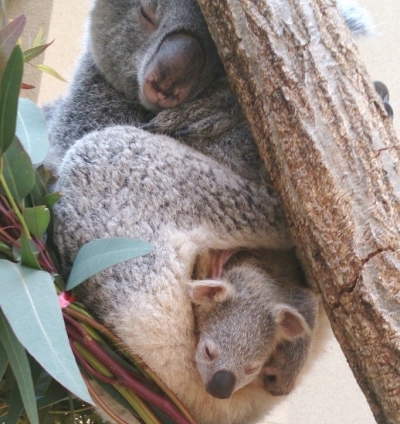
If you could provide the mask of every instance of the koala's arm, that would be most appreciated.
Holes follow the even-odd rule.
[[[51,146],[50,152],[45,161],[46,167],[56,171],[68,149],[78,140],[88,133],[116,124],[127,125],[137,125],[144,120],[145,111],[142,106],[127,101],[124,96],[116,91],[103,77],[94,63],[90,53],[86,53],[81,57],[76,69],[68,92],[65,96],[60,98],[52,104],[45,105],[43,109],[48,126]]]
[[[166,230],[178,234],[186,233],[189,240],[199,237],[204,249],[210,248],[221,249],[241,247],[289,248],[293,244],[284,214],[276,198],[270,196],[264,184],[251,182],[240,177],[229,169],[208,157],[166,136],[153,135],[134,127],[119,126],[92,133],[77,142],[69,152],[60,170],[60,178],[57,187],[64,195],[59,204],[57,211],[67,208],[77,214],[77,226],[86,224],[81,237],[92,238],[117,235],[108,231],[110,221],[128,236],[143,237],[151,243],[157,238],[166,237]],[[143,230],[149,228],[155,229],[149,234]],[[63,222],[64,228],[69,228],[69,222]],[[93,228],[93,234],[89,234],[87,228]],[[118,223],[121,216],[132,217],[123,219]],[[79,237],[76,233],[69,237]],[[64,218],[64,212],[58,216]],[[99,201],[103,209],[99,208]]]

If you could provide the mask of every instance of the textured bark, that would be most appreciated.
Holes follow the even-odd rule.
[[[333,2],[328,0],[199,0],[226,67],[234,90],[238,95],[274,183],[277,188],[290,223],[309,282],[319,290],[335,334],[368,401],[377,421],[383,424],[400,423],[400,159],[399,143],[346,27]]]

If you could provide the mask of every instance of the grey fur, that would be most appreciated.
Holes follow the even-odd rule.
[[[236,392],[224,402],[211,396],[205,391],[194,361],[196,346],[194,317],[191,302],[185,287],[190,280],[197,257],[209,249],[228,249],[289,248],[292,244],[288,228],[277,198],[271,197],[263,182],[252,182],[240,177],[228,168],[208,157],[165,136],[153,135],[137,128],[118,126],[91,133],[75,143],[69,150],[60,168],[57,187],[64,195],[55,207],[55,241],[60,248],[62,269],[66,274],[77,251],[84,243],[96,238],[119,236],[140,238],[149,241],[156,249],[151,255],[118,265],[95,276],[79,287],[79,296],[102,321],[119,335],[135,354],[139,354],[160,376],[182,400],[201,423],[254,422],[268,407],[268,396],[261,382],[252,382]],[[229,332],[241,334],[248,325],[244,320],[240,327],[230,327]]]
[[[53,150],[45,163],[58,174],[57,189],[63,192],[63,198],[56,206],[56,242],[60,249],[63,273],[67,274],[77,250],[84,243],[95,238],[111,236],[126,236],[142,238],[152,243],[156,249],[154,254],[110,269],[91,279],[79,289],[85,303],[164,379],[189,407],[201,422],[253,422],[268,406],[263,379],[268,374],[268,360],[272,360],[278,341],[269,333],[254,341],[269,346],[262,358],[267,364],[260,378],[253,380],[223,403],[207,394],[194,364],[196,344],[193,337],[194,321],[190,300],[182,286],[190,279],[197,257],[209,249],[231,249],[237,247],[251,249],[289,249],[292,243],[285,217],[272,188],[262,182],[265,172],[249,129],[236,100],[229,89],[213,44],[195,0],[160,0],[156,10],[154,1],[118,0],[111,5],[108,0],[97,0],[91,13],[89,42],[75,74],[69,93],[46,110]],[[154,118],[144,131],[134,127],[146,125],[148,109],[158,110],[160,106],[143,97],[143,87],[154,75],[160,50],[168,52],[160,58],[170,64],[169,45],[163,44],[167,38],[174,45],[178,33],[191,51],[200,54],[205,63],[194,85],[189,85],[177,108],[163,111]],[[300,346],[296,369],[289,372],[288,381],[281,384],[286,391],[301,369],[308,352],[309,339],[300,338],[305,347]],[[247,330],[248,322],[228,329],[236,336]],[[169,133],[180,139],[180,143],[158,134],[152,135],[149,131]],[[158,326],[169,321],[168,333],[158,331]],[[263,268],[257,263],[254,270],[263,275]],[[265,295],[273,289],[265,283]],[[169,89],[158,91],[166,96]],[[244,284],[248,277],[242,273]]]
[[[196,360],[204,385],[209,392],[226,396],[248,384],[261,374],[264,386],[273,395],[288,394],[294,386],[296,380],[306,361],[316,321],[318,306],[318,299],[306,286],[304,278],[293,251],[281,251],[260,250],[235,253],[225,265],[220,278],[216,280],[201,280],[206,277],[204,259],[200,258],[197,262],[194,277],[201,281],[193,281],[190,285],[189,293],[196,306],[196,314],[199,339],[196,354]],[[234,377],[229,387],[224,387],[224,382],[214,382],[214,377],[223,371],[228,372]],[[283,316],[287,318],[282,322],[278,319]]]

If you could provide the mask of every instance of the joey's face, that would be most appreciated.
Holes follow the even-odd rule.
[[[250,383],[260,374],[265,358],[239,358],[229,354],[220,344],[216,344],[212,339],[206,337],[200,341],[196,355],[196,363],[206,390],[210,394],[215,397],[222,399],[228,398],[236,391]]]
[[[109,82],[130,100],[139,102],[149,110],[158,110],[177,106],[189,99],[193,99],[207,87],[223,69],[206,24],[196,0],[117,0],[113,2],[109,0],[97,0],[92,11],[90,29],[90,46],[96,63]]]

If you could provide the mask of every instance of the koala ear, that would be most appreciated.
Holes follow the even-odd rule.
[[[221,278],[223,268],[227,261],[234,255],[241,250],[237,248],[235,249],[224,250],[214,251],[215,250],[210,251],[209,277],[213,278]]]
[[[234,295],[234,287],[226,281],[220,280],[199,280],[197,281],[193,281],[188,284],[188,294],[193,303],[203,305],[210,305],[214,303],[222,302]]]
[[[310,335],[311,331],[310,327],[302,315],[295,309],[287,305],[276,305],[275,310],[275,320],[278,327],[278,337],[282,339],[290,340],[305,333]]]

